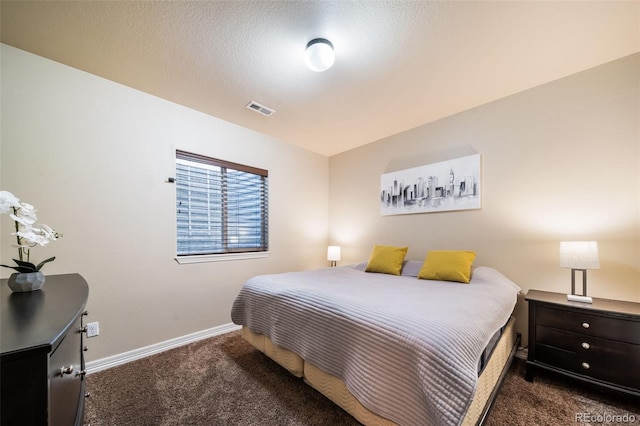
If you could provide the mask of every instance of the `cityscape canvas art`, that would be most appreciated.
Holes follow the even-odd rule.
[[[472,155],[385,174],[381,175],[381,191],[380,198],[382,215],[391,215],[477,209],[481,208],[481,195],[480,176],[481,158],[480,154]]]

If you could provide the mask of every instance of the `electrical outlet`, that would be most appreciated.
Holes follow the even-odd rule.
[[[99,323],[97,322],[87,323],[87,327],[86,336],[89,337],[94,337],[99,335]]]

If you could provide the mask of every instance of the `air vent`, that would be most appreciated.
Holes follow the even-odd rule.
[[[254,101],[251,101],[250,103],[246,105],[246,108],[257,112],[265,116],[270,116],[276,111],[260,104]]]

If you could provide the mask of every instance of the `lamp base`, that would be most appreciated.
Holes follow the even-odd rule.
[[[570,301],[576,302],[587,303],[591,304],[593,301],[591,297],[587,296],[575,295],[571,294],[567,294],[567,300]]]

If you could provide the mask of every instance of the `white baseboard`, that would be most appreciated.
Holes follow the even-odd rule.
[[[518,348],[518,349],[515,355],[518,358],[526,361],[528,357],[528,348]]]
[[[86,363],[85,367],[87,374],[91,374],[159,353],[204,339],[238,330],[242,327],[231,323],[208,329],[155,344],[116,355]]]

